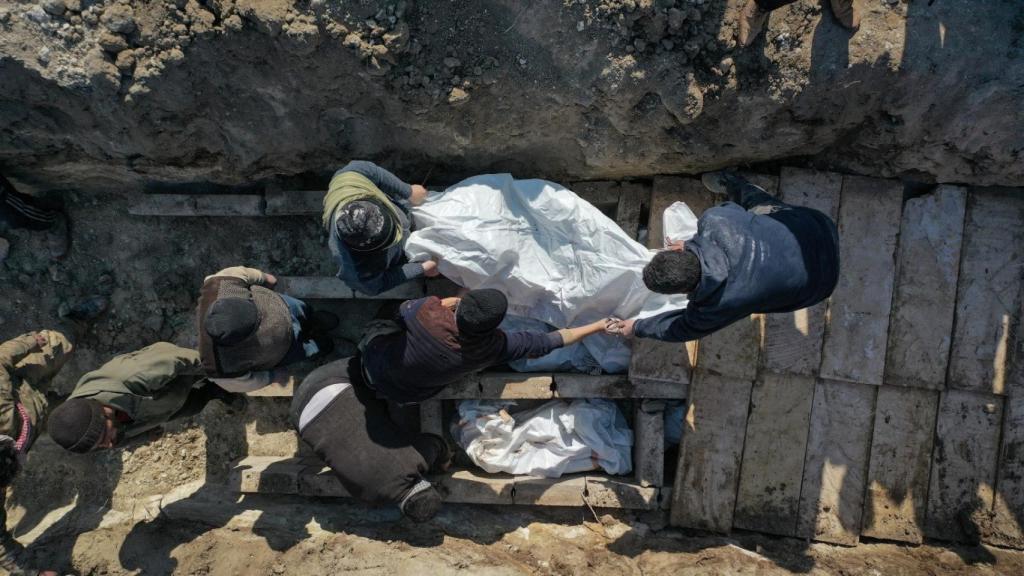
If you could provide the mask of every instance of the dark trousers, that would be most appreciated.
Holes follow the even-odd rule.
[[[182,406],[169,420],[175,420],[181,418],[185,418],[196,415],[202,411],[206,404],[215,399],[228,402],[234,394],[209,381],[204,381],[200,387],[192,389],[187,397],[185,402]]]
[[[727,186],[727,192],[730,201],[738,204],[746,210],[761,215],[767,215],[792,207],[774,197],[761,188],[748,182],[743,183],[735,186]]]
[[[58,213],[45,206],[37,199],[31,196],[18,192],[7,179],[0,175],[0,229],[7,228],[24,228],[34,230],[45,230],[51,228],[57,220]]]
[[[770,11],[792,3],[797,0],[754,0],[761,9],[766,11]]]
[[[399,504],[439,458],[443,458],[443,443],[434,435],[407,432],[391,419],[386,401],[380,399],[363,383],[356,359],[334,361],[317,369],[302,382],[293,400],[291,411],[293,426],[297,427],[302,410],[318,391],[332,384],[347,383],[352,385],[342,392],[300,431],[300,436],[335,473],[347,491],[354,497],[373,503]]]

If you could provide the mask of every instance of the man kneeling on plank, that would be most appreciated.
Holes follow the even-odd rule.
[[[505,331],[498,328],[506,314],[508,303],[506,296],[497,289],[480,289],[467,292],[464,296],[441,299],[433,296],[401,303],[398,320],[372,322],[359,345],[363,372],[367,385],[397,403],[416,403],[434,396],[447,386],[475,372],[523,358],[543,356],[556,349],[573,344],[588,336],[605,330],[607,320],[603,319],[584,326],[547,332],[527,331]]]
[[[829,297],[837,284],[839,272],[839,245],[837,227],[830,217],[814,209],[785,204],[736,174],[725,172],[704,174],[703,184],[713,192],[728,195],[729,201],[708,210],[699,218],[697,237],[655,255],[643,270],[644,282],[650,290],[663,294],[688,294],[688,307],[639,320],[619,320],[609,324],[608,333],[677,342],[694,340],[710,334],[754,313],[782,313],[809,307]]]
[[[237,407],[236,397],[206,380],[198,352],[161,341],[137,351],[115,357],[98,369],[83,375],[68,399],[50,414],[47,431],[55,442],[71,452],[82,453],[114,447],[170,421],[198,414],[210,400],[217,399],[232,407]]]
[[[336,361],[317,368],[305,378],[295,393],[291,406],[291,421],[301,437],[334,472],[350,495],[371,503],[396,505],[407,516],[416,522],[429,521],[441,507],[441,496],[424,476],[443,472],[449,465],[452,454],[445,441],[439,436],[423,433],[410,433],[391,419],[386,401],[378,398],[365,384],[356,357]]]

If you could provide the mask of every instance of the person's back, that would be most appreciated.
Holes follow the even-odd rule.
[[[462,298],[441,299],[430,297],[404,302],[400,310],[400,323],[383,323],[383,329],[371,329],[360,345],[361,360],[368,385],[394,401],[406,403],[422,401],[435,395],[445,387],[475,372],[520,358],[542,356],[557,348],[569,345],[586,336],[604,330],[604,320],[581,327],[548,332],[504,331],[498,329],[507,309],[507,300],[500,291],[489,290],[472,290]]]
[[[753,313],[787,312],[810,306],[828,297],[837,285],[839,268],[838,234],[833,220],[815,209],[785,205],[762,190],[735,176],[726,175],[721,186],[737,202],[728,202],[708,210],[699,220],[697,236],[679,250],[661,252],[655,256],[644,270],[645,283],[652,291],[663,293],[686,293],[690,297],[687,308],[616,326],[617,332],[669,341],[687,341],[705,336]]]

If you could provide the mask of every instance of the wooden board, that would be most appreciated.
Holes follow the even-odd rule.
[[[827,302],[822,302],[808,308],[789,313],[765,315],[764,351],[762,355],[764,367],[773,372],[805,375],[809,376],[816,375],[820,366],[826,319]],[[818,210],[835,220],[838,211],[842,181],[842,176],[834,173],[788,168],[783,168],[780,177],[780,196],[785,202]]]
[[[942,540],[974,542],[979,538],[983,526],[990,518],[993,505],[1003,401],[999,396],[950,389],[942,394],[937,423],[925,531],[928,536]]]
[[[606,398],[615,399],[638,398],[680,399],[686,398],[688,386],[665,382],[631,382],[626,375],[604,375],[594,376],[582,374],[557,373],[552,375],[554,379],[554,396],[561,398]]]
[[[580,197],[590,203],[600,208],[614,207],[619,204],[620,196],[620,183],[617,181],[580,181],[569,183],[566,187],[571,190]]]
[[[265,212],[266,216],[321,215],[323,211],[323,202],[326,190],[267,190],[264,195],[266,201]]]
[[[278,278],[277,291],[302,299],[361,299],[384,300],[404,300],[421,298],[427,294],[423,280],[414,280],[377,295],[367,295],[353,290],[338,278],[326,276],[283,276]]]
[[[629,379],[636,384],[667,384],[686,388],[690,382],[691,375],[697,352],[697,340],[683,344],[643,338],[633,339],[629,371]]]
[[[998,394],[1007,393],[1010,356],[1009,352],[1020,329],[1021,266],[1024,261],[1024,198],[1019,191],[972,190],[968,205],[957,297],[956,314],[949,368],[949,387]]]
[[[938,391],[890,386],[880,387],[878,393],[868,475],[868,488],[865,499],[862,534],[869,537],[915,543],[923,542],[923,523],[926,506],[936,414],[939,398]]]
[[[802,481],[797,536],[842,545],[856,545],[860,533],[864,493],[876,393],[876,386],[836,381],[821,381],[816,384]]]
[[[650,194],[650,190],[645,184],[626,182],[622,182],[620,188],[620,194],[616,214],[616,223],[633,239],[637,239],[643,203],[648,201]]]
[[[799,509],[800,489],[815,382],[812,377],[766,373],[753,387],[750,414],[747,424],[734,526],[740,528],[787,536],[795,535]]]
[[[755,314],[723,328],[701,339],[698,350],[698,370],[752,381],[756,377],[757,373],[762,337],[764,315]]]
[[[829,322],[824,344],[820,375],[825,378],[880,385],[882,381],[895,274],[894,257],[901,212],[902,186],[896,181],[846,176],[844,180],[839,220],[841,274],[829,306]]]
[[[1024,549],[1024,394],[1016,393],[1006,398],[1002,437],[1002,445],[999,453],[995,500],[991,525],[982,534],[983,541],[989,544],[1020,549]]]
[[[678,526],[703,529],[725,533],[729,531],[732,525],[751,387],[752,381],[701,373],[692,385],[680,449],[671,510],[671,524]]]
[[[910,199],[905,203],[899,242],[896,281],[886,361],[885,383],[942,390],[945,386],[954,316],[966,199],[966,188],[943,185],[930,195]]]
[[[633,462],[635,481],[641,486],[661,486],[664,482],[664,462],[665,458],[664,423],[666,403],[662,400],[643,400],[636,403],[635,415],[633,427],[634,435]]]
[[[263,215],[263,199],[262,195],[242,194],[153,194],[147,195],[129,208],[129,213],[133,215],[163,216],[174,217],[231,216],[254,217]]]

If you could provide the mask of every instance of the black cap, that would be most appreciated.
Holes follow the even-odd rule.
[[[20,469],[20,463],[18,451],[16,447],[16,441],[8,435],[0,435],[0,489],[9,486],[17,475]]]
[[[204,325],[205,330],[215,344],[221,346],[230,346],[240,342],[255,332],[259,325],[259,312],[254,302],[248,299],[238,298],[222,298],[217,300],[212,304],[207,312]]]
[[[378,200],[372,199],[350,201],[340,209],[336,222],[336,229],[343,242],[351,249],[355,251],[367,252],[379,250],[389,245],[394,238],[396,231],[396,225],[392,214]]]
[[[456,320],[460,332],[470,334],[484,334],[497,328],[504,318],[508,307],[507,297],[500,291],[495,289],[479,289],[470,291],[462,297],[458,307]]]
[[[103,405],[98,401],[87,398],[72,398],[57,407],[50,415],[48,425],[48,433],[55,442],[71,452],[86,453],[93,449],[102,437],[106,426],[106,417],[103,412]]]

